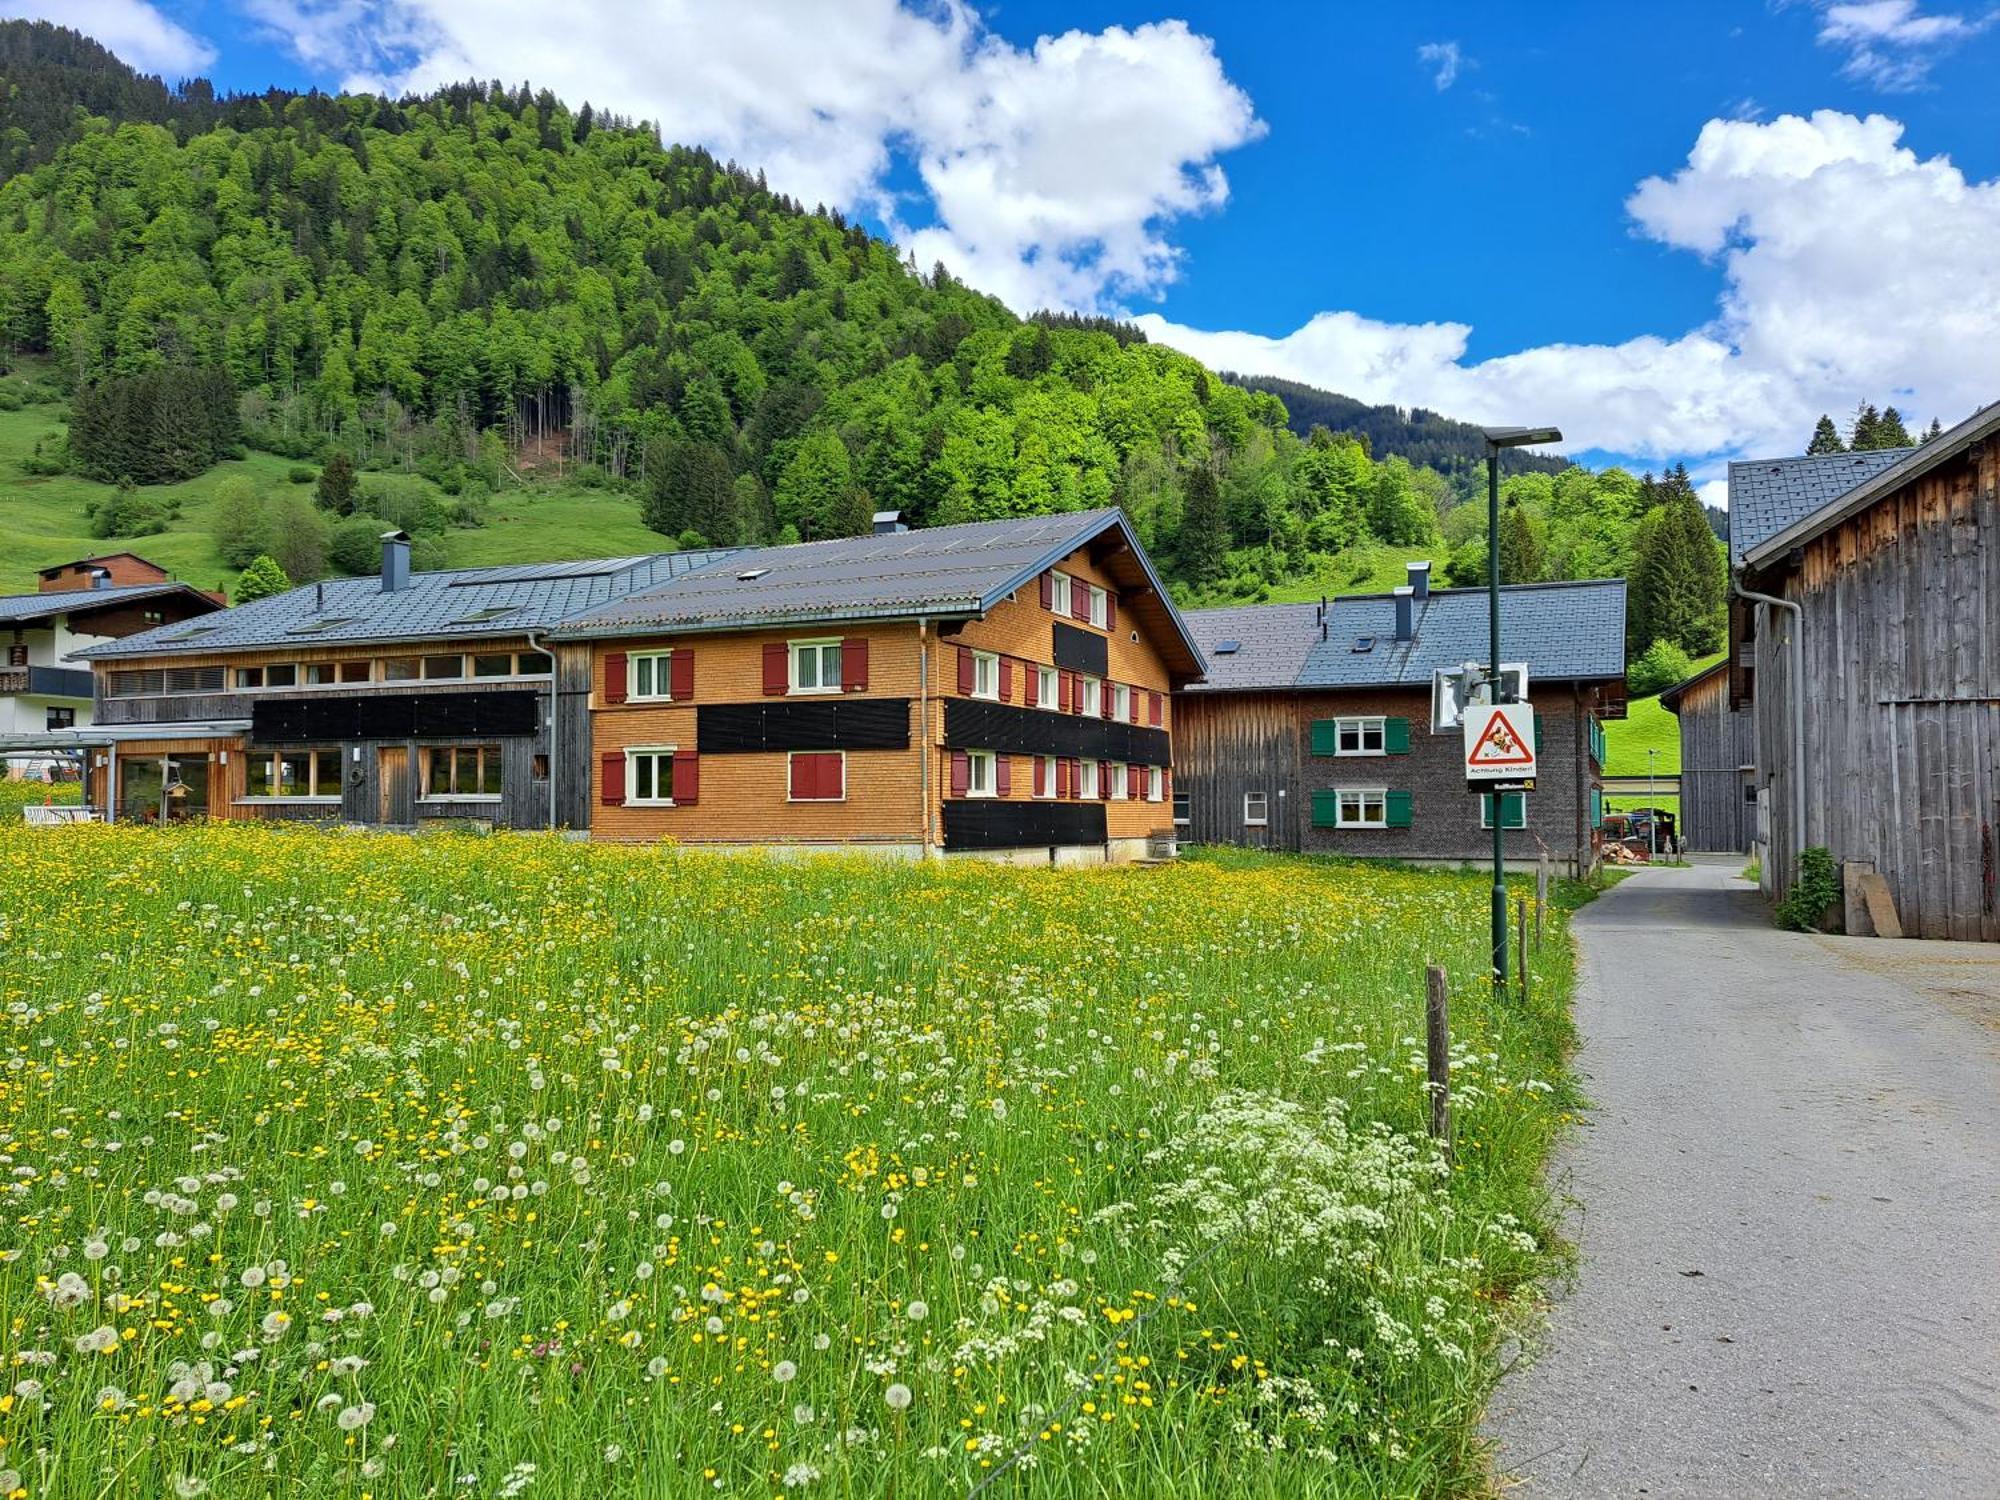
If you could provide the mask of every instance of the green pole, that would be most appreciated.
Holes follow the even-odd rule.
[[[1491,896],[1491,979],[1497,995],[1504,996],[1508,970],[1507,907],[1504,865],[1503,799],[1495,792],[1487,792],[1493,836],[1493,882]],[[1489,549],[1488,566],[1489,602],[1489,680],[1492,703],[1502,702],[1499,545],[1499,483],[1498,446],[1489,442]]]

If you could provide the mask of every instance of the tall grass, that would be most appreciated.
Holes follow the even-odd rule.
[[[1536,955],[1533,1005],[1493,1001],[1481,980],[1487,892],[1479,877],[1243,857],[1146,872],[735,860],[520,837],[415,839],[247,827],[0,829],[0,980],[10,1024],[0,1051],[0,1294],[12,1393],[0,1401],[0,1488],[50,1496],[842,1495],[1269,1496],[1464,1494],[1480,1486],[1475,1430],[1509,1296],[1551,1264],[1537,1168],[1567,1106],[1564,917]],[[1455,977],[1456,1161],[1423,1139],[1422,963]]]

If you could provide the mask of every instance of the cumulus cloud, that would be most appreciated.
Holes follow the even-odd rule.
[[[1455,40],[1422,44],[1417,48],[1418,60],[1432,69],[1434,86],[1440,92],[1447,90],[1456,82],[1463,64],[1460,44]]]
[[[194,75],[214,62],[215,48],[168,18],[145,0],[0,0],[0,18],[47,20],[76,30],[94,39],[140,72],[159,74],[171,80]]]
[[[1325,312],[1283,337],[1193,329],[1149,313],[1137,319],[1150,336],[1224,368],[1303,380],[1373,402],[1420,405],[1480,422],[1555,421],[1573,450],[1592,449],[1647,459],[1797,452],[1820,411],[1844,413],[1860,398],[1897,401],[1908,415],[1954,421],[1999,394],[1993,350],[2000,347],[2000,263],[1990,248],[2000,234],[2000,180],[1972,181],[1945,156],[1920,157],[1901,143],[1905,127],[1891,118],[1822,111],[1807,117],[1709,121],[1681,169],[1643,181],[1626,202],[1638,235],[1712,262],[1723,280],[1715,316],[1701,327],[1610,344],[1552,344],[1475,362],[1465,359],[1469,327],[1455,323],[1393,324],[1346,311]]]
[[[912,10],[896,0],[849,0],[835,10],[806,0],[746,5],[728,0],[612,0],[587,6],[551,7],[542,0],[243,0],[250,13],[308,64],[355,88],[397,93],[475,76],[530,81],[565,98],[656,122],[666,140],[696,143],[765,171],[773,186],[803,200],[872,211],[924,262],[936,260],[1022,311],[1045,305],[1092,310],[1120,299],[1153,297],[1177,276],[1177,255],[1165,232],[1176,217],[1217,208],[1228,197],[1217,156],[1263,133],[1248,97],[1228,79],[1210,41],[1177,21],[1045,37],[1023,49],[990,32],[962,0]],[[898,198],[889,183],[899,160],[911,165],[922,192]]]
[[[1889,92],[1909,91],[1923,86],[1938,55],[1974,35],[1991,23],[1991,16],[1971,18],[1959,13],[1925,13],[1916,0],[1821,0],[1818,42],[1846,52],[1843,75]]]

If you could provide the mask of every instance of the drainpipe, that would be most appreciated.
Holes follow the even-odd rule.
[[[549,658],[551,665],[548,769],[548,829],[553,834],[557,829],[559,720],[559,666],[557,658],[544,639],[531,631],[526,634],[529,645]]]
[[[931,751],[928,708],[928,651],[927,618],[920,616],[918,622],[920,707],[920,731],[918,737],[920,804],[921,856],[927,860],[932,854],[932,824],[930,790]]]
[[[1732,574],[1731,585],[1738,597],[1753,603],[1790,612],[1792,619],[1790,648],[1791,668],[1790,692],[1792,763],[1790,775],[1794,825],[1791,865],[1795,874],[1806,837],[1806,817],[1804,763],[1803,611],[1799,603],[1744,588],[1739,574]]]

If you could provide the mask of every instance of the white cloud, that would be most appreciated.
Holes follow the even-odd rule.
[[[1842,416],[1861,398],[1896,402],[1908,417],[1953,422],[2000,393],[2000,257],[2000,180],[1971,181],[1945,156],[1921,158],[1901,144],[1903,126],[1892,118],[1826,112],[1761,121],[1711,120],[1678,172],[1642,182],[1626,203],[1639,235],[1702,256],[1720,269],[1723,285],[1715,318],[1699,328],[1608,344],[1553,344],[1468,363],[1466,324],[1394,324],[1347,312],[1326,312],[1283,337],[1192,329],[1150,314],[1137,319],[1152,337],[1227,369],[1299,379],[1370,401],[1430,407],[1471,421],[1556,421],[1573,449],[1597,449],[1648,460],[1798,452],[1820,411]]]
[[[1460,44],[1455,40],[1421,44],[1416,52],[1419,61],[1432,67],[1434,87],[1441,92],[1447,90],[1457,81],[1463,62]]]
[[[807,202],[872,209],[924,263],[941,259],[958,275],[1024,311],[1045,305],[1087,309],[1156,294],[1177,275],[1177,254],[1163,233],[1174,218],[1220,206],[1228,190],[1216,156],[1263,133],[1249,100],[1226,76],[1210,42],[1179,21],[1045,37],[1022,49],[989,32],[963,0],[909,9],[893,0],[851,0],[834,10],[808,0],[745,4],[724,0],[628,0],[567,7],[515,0],[240,0],[310,66],[338,75],[346,86],[401,93],[475,76],[529,81],[566,99],[657,122],[666,140],[696,143],[765,171],[772,185]],[[923,202],[895,202],[885,184],[898,153],[915,165]]]
[[[1916,0],[1821,0],[1818,42],[1847,52],[1843,75],[1893,93],[1922,87],[1938,55],[1989,26],[1992,17],[1969,18],[1960,13],[1925,13]]]
[[[71,28],[91,37],[141,73],[157,73],[172,81],[198,73],[214,61],[216,52],[207,41],[190,33],[143,0],[0,0],[0,18],[46,20]]]

